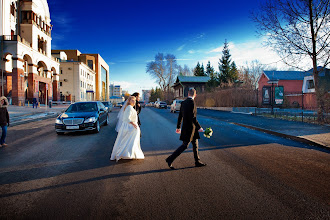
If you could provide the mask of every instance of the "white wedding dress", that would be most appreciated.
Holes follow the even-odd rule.
[[[120,159],[144,159],[144,155],[141,149],[140,142],[140,129],[138,125],[136,129],[130,122],[138,124],[138,119],[136,110],[129,104],[124,111],[119,119],[118,125],[116,129],[118,133],[113,149],[110,160],[114,160],[118,161]]]

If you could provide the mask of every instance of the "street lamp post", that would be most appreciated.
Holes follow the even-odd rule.
[[[266,83],[271,84],[271,101],[270,99],[271,105],[271,114],[274,115],[274,109],[273,111],[274,105],[274,101],[275,97],[274,90],[274,84],[278,84],[278,81],[280,80],[276,80],[272,79],[273,80],[270,80]]]

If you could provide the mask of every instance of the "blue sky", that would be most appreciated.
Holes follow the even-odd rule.
[[[213,67],[218,70],[218,61],[222,54],[222,49],[225,39],[229,42],[233,61],[239,66],[256,59],[265,64],[276,62],[280,59],[269,49],[262,47],[262,39],[257,37],[255,24],[250,20],[250,12],[259,6],[259,1],[233,0],[229,1],[213,0],[170,0],[166,1],[132,0],[101,0],[92,2],[84,0],[48,0],[53,28],[52,33],[52,49],[77,49],[84,53],[99,53],[110,66],[110,81],[120,85],[131,93],[145,89],[155,88],[156,84],[146,71],[146,63],[152,60],[158,52],[165,54],[169,53],[175,55],[180,65],[187,65],[191,68],[195,67],[198,61],[206,66],[209,59]]]

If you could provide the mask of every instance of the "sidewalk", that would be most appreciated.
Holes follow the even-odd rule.
[[[28,106],[21,106],[9,105],[7,109],[8,109],[10,120],[10,126],[13,126],[21,124],[45,119],[55,117],[61,113],[61,111],[66,109],[69,105],[53,105],[51,109],[49,106],[41,105],[41,106],[37,108],[33,108],[32,105]]]
[[[267,133],[291,139],[323,148],[330,149],[330,126],[324,125],[319,125],[313,124],[294,121],[289,121],[273,118],[269,118],[248,114],[231,112],[212,109],[200,108],[198,114],[216,118],[241,126],[261,131]]]

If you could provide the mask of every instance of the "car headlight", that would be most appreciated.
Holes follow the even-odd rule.
[[[63,124],[62,120],[58,118],[55,120],[56,125],[57,124]]]
[[[95,117],[91,117],[86,119],[85,119],[84,123],[93,123],[97,121],[97,118]]]

